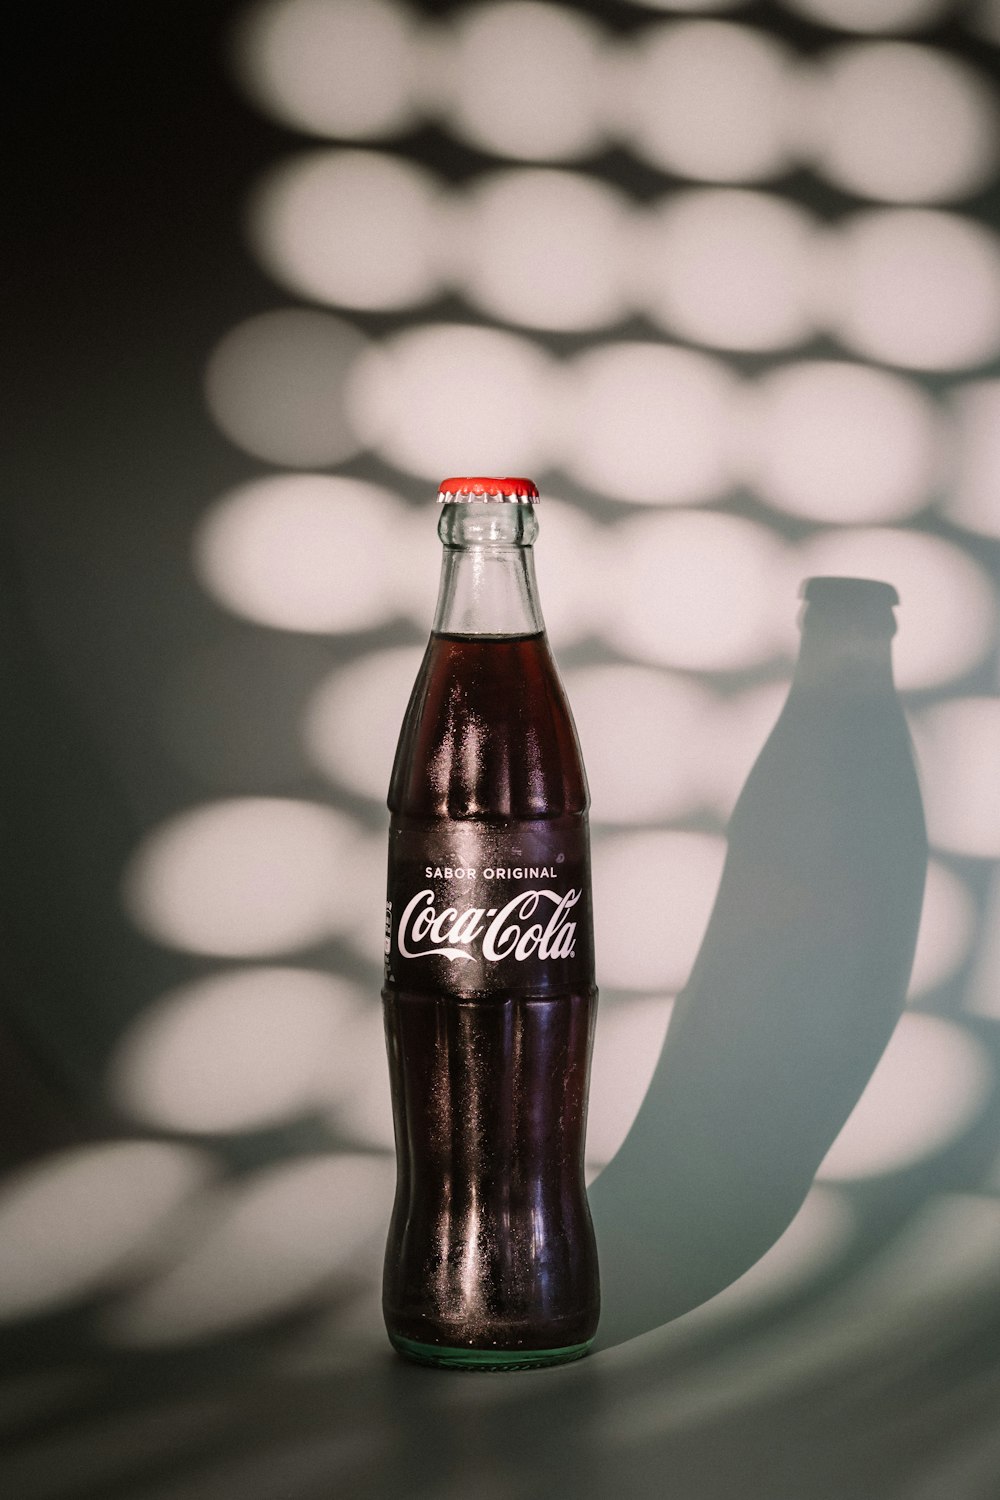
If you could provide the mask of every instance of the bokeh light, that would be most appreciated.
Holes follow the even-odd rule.
[[[707,691],[682,677],[637,666],[592,665],[565,674],[566,686],[584,754],[591,794],[591,818],[594,823],[634,823],[659,820],[691,811],[701,803],[703,747],[709,740],[712,703]]]
[[[696,1378],[688,1376],[681,1401],[670,1404],[672,1424],[732,1420],[732,1413],[760,1400],[763,1386],[783,1409],[806,1382],[825,1382],[835,1368],[856,1388],[855,1372],[903,1362],[907,1396],[915,1396],[921,1350],[938,1329],[951,1331],[966,1300],[990,1296],[1000,1247],[1000,1204],[980,1194],[947,1192],[928,1194],[894,1232],[889,1230],[863,1259],[842,1265],[843,1274],[827,1280],[804,1310],[804,1322],[768,1319],[763,1344],[746,1325],[745,1311],[755,1311],[753,1289],[760,1272],[768,1272],[762,1292],[790,1302],[816,1272],[827,1272],[858,1243],[851,1229],[864,1231],[862,1213],[855,1218],[855,1194],[825,1185],[811,1189],[801,1212],[803,1234],[794,1225],[751,1271],[710,1303],[674,1323],[664,1340],[670,1348],[731,1319],[737,1336],[727,1357],[706,1362]],[[663,1428],[662,1393],[657,1392],[631,1413],[619,1440],[632,1444]],[[908,1500],[940,1500],[944,1465],[923,1451],[914,1484],[907,1481]],[[977,1471],[992,1477],[992,1454],[979,1466],[983,1448],[973,1450]],[[799,1258],[791,1254],[790,1238],[802,1246],[806,1275],[798,1274]],[[859,1398],[872,1409],[879,1400],[867,1382]],[[966,1473],[969,1450],[963,1447],[958,1461]],[[948,1462],[946,1486],[957,1473]],[[829,1254],[824,1254],[824,1228],[829,1238]],[[815,1240],[815,1257],[808,1255],[809,1240]],[[712,1318],[717,1302],[722,1318]]]
[[[761,663],[775,654],[788,630],[781,630],[787,616],[794,621],[797,605],[790,575],[785,588],[782,546],[772,532],[749,520],[714,513],[670,512],[626,521],[617,528],[612,559],[614,610],[608,612],[604,633],[615,646],[641,661],[697,671],[734,670]]]
[[[903,1225],[884,1243],[870,1263],[854,1278],[845,1298],[839,1299],[839,1324],[864,1327],[883,1355],[887,1326],[907,1341],[923,1335],[927,1320],[942,1318],[942,1308],[956,1309],[965,1297],[989,1292],[994,1284],[1000,1251],[1000,1203],[985,1192],[942,1190],[927,1195]],[[915,1500],[937,1500],[932,1487],[920,1485]],[[936,1487],[940,1472],[935,1464],[931,1469]]]
[[[601,1447],[623,1454],[662,1438],[666,1427],[678,1432],[722,1419],[727,1423],[753,1392],[759,1398],[764,1379],[772,1389],[803,1378],[803,1359],[829,1360],[829,1339],[817,1350],[814,1336],[786,1343],[779,1332],[777,1341],[769,1340],[764,1358],[750,1321],[769,1307],[795,1301],[811,1284],[827,1275],[854,1245],[860,1221],[844,1188],[813,1184],[787,1228],[759,1259],[730,1285],[668,1324],[660,1334],[661,1347],[675,1358],[728,1330],[739,1331],[720,1358],[693,1361],[665,1414],[662,1392],[640,1380],[626,1407],[605,1418],[599,1430]],[[649,1356],[640,1340],[633,1340],[613,1352],[620,1366],[638,1365]]]
[[[322,633],[368,629],[393,616],[392,583],[393,535],[406,511],[388,491],[363,481],[341,476],[296,474],[262,477],[227,493],[205,512],[194,534],[193,547],[196,570],[204,587],[229,610],[258,623],[287,630]]]
[[[334,315],[311,310],[288,308],[268,312],[246,320],[224,336],[211,354],[205,374],[205,394],[210,413],[223,433],[238,446],[258,458],[294,467],[323,466],[351,457],[362,446],[346,413],[343,390],[348,373],[368,342],[353,326]]]
[[[566,370],[561,466],[576,479],[611,498],[653,504],[690,503],[709,499],[726,488],[730,475],[728,444],[736,383],[722,364],[703,354],[652,343],[632,342],[598,345],[577,358]]]
[[[634,0],[645,9],[661,12],[695,13],[739,10],[748,0]]]
[[[838,186],[861,196],[892,202],[936,202],[965,197],[983,185],[996,169],[998,120],[992,97],[977,74],[960,62],[930,48],[906,43],[887,42],[840,48],[826,55],[820,64],[810,125],[815,137],[815,159],[818,169]]]
[[[593,851],[593,890],[598,984],[605,988],[674,993],[684,986],[698,951],[715,898],[725,854],[724,839],[714,835],[667,831],[645,831],[598,838]]]
[[[531,341],[505,332],[466,325],[434,323],[400,333],[368,352],[353,370],[348,399],[352,418],[367,441],[392,463],[435,483],[447,473],[530,473],[547,467],[550,447],[551,374],[547,357]]]
[[[829,575],[866,577],[894,584],[902,601],[895,611],[899,630],[893,645],[896,684],[903,690],[933,687],[958,679],[978,664],[992,647],[996,626],[996,599],[987,573],[970,555],[941,538],[913,530],[856,528],[821,533],[802,544],[797,553],[799,576]]]
[[[947,1149],[969,1126],[988,1102],[995,1075],[987,1050],[958,1024],[936,1016],[912,1011],[904,1014],[862,1097],[822,1164],[819,1176],[824,1180],[863,1179],[900,1170]]]
[[[350,1038],[351,1058],[350,1077],[338,1077],[328,1099],[327,1111],[337,1130],[356,1146],[391,1153],[394,1147],[394,1126],[386,1053],[386,1041],[382,1006],[376,1002],[363,1007],[357,1014]],[[379,840],[381,893],[384,897],[385,857],[384,840]],[[371,958],[381,969],[383,954],[380,946]],[[380,945],[383,938],[384,922],[374,924]],[[372,997],[378,993],[373,985]]]
[[[233,58],[237,76],[252,100],[267,113],[291,128],[317,135],[358,139],[391,133],[406,125],[411,115],[414,28],[405,10],[387,0],[267,0],[248,12],[234,35]]]
[[[1000,857],[1000,697],[962,697],[931,706],[916,719],[914,727],[929,833],[933,846],[953,853],[989,859]]]
[[[583,15],[562,7],[525,0],[502,0],[466,8],[456,14],[449,67],[442,71],[442,96],[439,101],[455,134],[489,152],[526,161],[555,160],[578,156],[594,149],[601,142],[602,48],[606,44],[600,32]]]
[[[812,1273],[829,1271],[857,1243],[851,1232],[855,1194],[825,1186],[812,1189],[801,1212],[807,1276],[797,1275],[797,1258],[788,1253],[787,1273],[782,1265],[795,1224],[755,1267],[718,1298],[673,1323],[662,1339],[671,1353],[729,1321],[727,1347],[721,1358],[708,1359],[688,1375],[665,1419],[659,1388],[630,1403],[627,1420],[607,1421],[600,1440],[616,1440],[624,1452],[662,1435],[666,1421],[674,1431],[734,1421],[734,1414],[767,1398],[785,1410],[805,1385],[826,1384],[835,1369],[866,1409],[883,1415],[883,1388],[857,1381],[857,1372],[884,1370],[888,1363],[900,1373],[898,1389],[905,1389],[905,1422],[924,1387],[928,1342],[941,1337],[943,1350],[964,1337],[959,1330],[964,1308],[990,1299],[1000,1250],[1000,1203],[978,1192],[929,1192],[895,1230],[888,1230],[859,1263],[852,1255],[835,1278],[826,1277],[806,1306],[794,1307],[793,1317],[767,1318],[763,1334],[745,1314],[756,1312],[752,1288],[763,1271],[778,1302],[794,1305]],[[971,1473],[983,1477],[986,1494],[995,1469],[988,1441],[960,1445],[945,1456],[933,1441],[917,1455],[906,1488],[908,1500],[938,1500]],[[945,1377],[941,1399],[955,1402],[955,1385]],[[823,1254],[824,1220],[828,1228],[831,1254]],[[814,1223],[817,1258],[807,1255]],[[642,1344],[635,1343],[635,1365],[646,1357]],[[826,1212],[806,1214],[819,1198]],[[853,1223],[864,1234],[862,1214]],[[722,1318],[712,1318],[717,1304]]]
[[[437,533],[440,510],[436,502],[436,487],[428,481],[423,503],[400,513],[394,522],[393,532],[383,563],[391,572],[391,595],[396,612],[414,622],[421,632],[429,630],[434,615],[440,580],[442,548]]]
[[[407,647],[368,653],[330,675],[313,694],[303,716],[302,735],[311,761],[337,783],[382,804],[385,799],[402,720],[423,654],[423,647]]]
[[[847,219],[835,235],[830,259],[829,322],[837,337],[854,350],[889,364],[918,369],[953,369],[981,364],[1000,350],[1000,250],[995,234],[971,219],[940,211],[913,209],[872,210]]]
[[[952,4],[952,0],[782,0],[787,9],[828,26],[860,33],[875,33],[899,31],[924,26],[946,12]]]
[[[367,1155],[343,1154],[305,1158],[266,1169],[219,1191],[186,1251],[166,1273],[109,1309],[102,1320],[102,1332],[111,1343],[139,1346],[169,1345],[204,1338],[274,1316],[333,1287],[368,1241],[383,1234],[391,1204],[391,1169],[388,1162]]]
[[[249,210],[249,236],[259,261],[274,279],[294,294],[319,302],[367,310],[393,310],[425,301],[440,288],[442,264],[440,190],[434,178],[423,169],[384,152],[329,150],[297,155],[272,169],[254,191]]]
[[[166,994],[144,1009],[119,1042],[109,1067],[108,1086],[113,1100],[133,1118],[163,1129],[196,1132],[228,1132],[258,1128],[315,1108],[327,1101],[334,1078],[342,1090],[349,1089],[353,1078],[352,1025],[364,998],[342,979],[309,969],[263,966],[216,973]]]
[[[180,1145],[146,1141],[117,1141],[80,1147],[36,1161],[9,1176],[0,1187],[0,1241],[4,1246],[4,1266],[0,1284],[0,1317],[9,1319],[31,1315],[93,1293],[111,1282],[139,1271],[160,1253],[173,1225],[213,1174],[212,1159],[200,1151]]]
[[[591,1171],[609,1162],[621,1147],[645,1097],[662,1048],[673,1005],[672,997],[658,995],[631,998],[599,1006],[593,1048],[587,1128],[586,1157]]]
[[[386,882],[386,838],[383,824],[377,833],[370,834],[360,841],[353,856],[350,873],[351,891],[344,899],[352,914],[341,931],[341,939],[347,947],[366,960],[378,975],[384,964],[384,929]],[[386,786],[382,799],[384,809]]]
[[[943,446],[935,403],[916,384],[882,371],[841,361],[806,361],[786,364],[758,380],[748,393],[744,464],[750,482],[764,500],[784,512],[809,519],[843,524],[900,519],[927,506],[942,471]]]
[[[797,1213],[775,1243],[740,1278],[674,1323],[671,1330],[678,1344],[694,1340],[708,1330],[741,1318],[761,1305],[790,1298],[831,1267],[853,1245],[859,1222],[845,1191],[828,1184],[813,1184]]]
[[[971,1013],[1000,1020],[1000,870],[994,869],[983,906],[978,936],[979,940],[964,997],[964,1008]]]
[[[616,191],[582,174],[549,170],[499,172],[480,178],[466,201],[462,215],[459,283],[465,296],[500,320],[546,329],[584,329],[604,325],[622,316],[624,304],[621,272],[627,205]]]
[[[357,827],[348,817],[316,803],[284,798],[249,797],[227,799],[195,807],[166,821],[148,835],[131,860],[124,883],[124,904],[137,925],[161,942],[192,952],[235,957],[264,956],[307,947],[326,939],[354,916],[351,863],[357,851]]]
[[[948,515],[960,525],[991,537],[1000,538],[1000,379],[966,383],[956,389],[953,398],[956,458],[955,471],[945,504]]]
[[[974,936],[976,917],[976,902],[967,884],[938,859],[930,859],[928,866],[922,913],[909,990],[910,998],[922,995],[953,977],[968,956]]]
[[[539,514],[540,536],[535,548],[535,563],[547,634],[556,649],[597,632],[604,600],[602,591],[607,567],[604,550],[613,544],[611,537],[592,523],[582,506],[554,499],[547,488]]]
[[[711,727],[696,747],[700,756],[704,803],[713,809],[722,821],[728,820],[741,790],[780,713],[789,692],[789,681],[776,681],[741,691],[717,700]],[[794,619],[789,620],[789,642],[793,642]],[[789,655],[795,645],[790,644]]]
[[[736,189],[698,189],[673,194],[641,224],[636,279],[640,304],[658,324],[689,339],[715,347],[743,350],[775,350],[800,341],[812,333],[815,323],[813,289],[815,225],[800,207],[775,195]]]
[[[788,166],[792,63],[783,46],[764,33],[723,21],[681,21],[651,27],[641,34],[616,106],[621,113],[621,130],[636,152],[672,174],[714,182],[754,181],[777,175]]]

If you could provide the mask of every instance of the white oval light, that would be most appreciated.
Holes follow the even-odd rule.
[[[993,642],[996,625],[996,599],[988,574],[966,553],[944,539],[915,530],[858,528],[821,533],[801,545],[797,553],[799,578],[817,575],[859,576],[893,583],[902,601],[895,611],[899,630],[892,647],[896,684],[904,690],[937,686],[959,678],[983,659]]]
[[[995,235],[982,224],[942,211],[897,209],[873,211],[855,216],[831,237],[829,320],[835,335],[851,348],[886,363],[917,369],[953,369],[981,364],[1000,350],[1000,246]]]
[[[780,349],[808,337],[815,325],[812,289],[815,225],[799,206],[776,196],[742,190],[702,189],[674,193],[640,225],[638,295],[642,306],[660,325],[702,345],[742,350]]]
[[[627,205],[612,188],[579,173],[535,170],[493,174],[478,181],[463,208],[461,232],[463,251],[459,280],[464,294],[495,317],[531,327],[566,330],[598,327],[621,317],[624,306],[620,275]]]
[[[672,998],[665,996],[644,996],[599,1007],[595,1033],[588,1110],[586,1156],[591,1171],[611,1161],[621,1147],[646,1096],[665,1037],[673,1005]]]
[[[403,717],[423,655],[422,647],[406,647],[367,654],[330,675],[318,688],[307,705],[303,721],[303,737],[310,759],[334,781],[381,804],[385,798]]]
[[[930,840],[935,847],[958,854],[986,859],[1000,859],[1000,697],[962,697],[934,705],[919,716],[914,726]]]
[[[970,978],[965,995],[965,1007],[970,1013],[1000,1019],[1000,872],[995,868],[992,874],[979,929],[979,940]]]
[[[722,364],[700,353],[649,343],[632,342],[599,346],[578,357],[567,369],[561,465],[577,480],[611,498],[653,504],[695,503],[724,491],[730,479],[729,448],[736,383]]]
[[[328,1108],[336,1129],[354,1142],[389,1153],[394,1149],[393,1109],[387,1063],[385,1026],[382,1005],[368,1003],[358,1014],[351,1036],[351,1076],[330,1096]],[[379,950],[371,958],[380,968],[383,958],[381,943],[384,926],[378,923]],[[380,840],[381,874],[384,889],[384,840]]]
[[[347,376],[368,343],[354,327],[331,314],[289,307],[247,319],[223,337],[210,356],[205,373],[205,392],[209,410],[219,428],[232,442],[254,456],[274,463],[305,468],[335,463],[357,452],[362,445],[347,414],[344,397]]]
[[[537,573],[547,633],[551,641],[557,648],[598,632],[605,570],[604,553],[606,539],[601,529],[593,524],[581,505],[555,499],[547,488],[539,515],[540,538],[535,548]]]
[[[424,301],[438,290],[441,280],[440,188],[427,172],[397,157],[374,152],[329,150],[295,156],[273,168],[253,192],[249,213],[249,236],[263,268],[292,293],[319,302],[366,310],[395,310]]]
[[[207,1216],[200,1236],[172,1269],[121,1303],[103,1318],[103,1331],[110,1342],[126,1345],[170,1345],[207,1337],[276,1315],[310,1297],[316,1297],[343,1275],[366,1244],[383,1231],[391,1205],[391,1169],[388,1162],[369,1156],[346,1153],[302,1159],[260,1171],[219,1193],[213,1213]]]
[[[724,821],[728,819],[753,766],[777,720],[787,698],[789,687],[788,680],[781,680],[718,699],[715,704],[712,727],[705,736],[702,747],[702,766],[703,800]]]
[[[636,666],[593,666],[571,670],[566,676],[567,690],[583,749],[591,794],[591,819],[596,823],[638,823],[691,811],[701,801],[701,769],[713,706],[707,692],[681,677]]]
[[[141,1012],[117,1045],[110,1069],[109,1086],[116,1101],[133,1117],[165,1129],[201,1132],[224,1132],[254,1129],[315,1108],[329,1097],[332,1075],[346,1088],[351,1075],[351,1023],[364,998],[342,979],[311,970],[262,966],[214,974],[165,994]]]
[[[636,0],[643,8],[659,12],[680,12],[695,13],[736,10],[746,4],[748,0]]]
[[[168,820],[148,836],[130,861],[123,889],[127,910],[139,926],[160,942],[192,952],[228,956],[263,956],[307,947],[328,938],[354,915],[351,863],[358,843],[358,827],[344,815],[315,803],[286,798],[231,798],[197,807]]]
[[[900,1170],[946,1149],[972,1124],[989,1099],[995,1075],[987,1052],[967,1031],[949,1020],[923,1013],[906,1012],[855,1109],[822,1164],[819,1176],[825,1180],[864,1179]]]
[[[997,117],[992,98],[977,73],[939,50],[906,43],[886,42],[839,48],[820,61],[812,121],[817,169],[841,187],[866,197],[893,202],[938,202],[967,196],[988,181],[996,164]]]
[[[792,67],[788,53],[767,34],[721,21],[684,21],[652,26],[640,35],[618,107],[629,143],[654,164],[680,176],[720,182],[756,181],[779,173],[788,166]]]
[[[698,951],[715,898],[725,854],[724,839],[711,835],[676,832],[643,832],[600,838],[594,844],[593,883],[598,981],[602,987],[638,990],[675,992],[683,987]],[[641,907],[635,906],[641,892]]]
[[[391,133],[406,124],[412,114],[414,31],[407,11],[387,0],[270,0],[251,9],[235,31],[233,54],[238,78],[259,107],[285,125],[321,136],[363,138]]]
[[[961,385],[954,391],[956,474],[944,505],[949,516],[960,525],[988,536],[1000,538],[1000,380],[993,379]]]
[[[0,1318],[20,1318],[92,1293],[116,1279],[126,1276],[160,1249],[172,1218],[204,1185],[212,1171],[210,1159],[201,1152],[174,1144],[148,1141],[119,1141],[81,1147],[39,1159],[11,1174],[0,1187],[0,1239],[4,1246],[4,1268],[0,1283]]]
[[[601,51],[607,44],[601,32],[585,17],[571,9],[525,0],[502,0],[460,10],[457,16],[449,64],[443,76],[443,100],[452,131],[489,152],[526,161],[563,159],[591,151],[602,139],[599,105],[602,88]]]
[[[922,27],[950,8],[952,0],[784,0],[785,7],[825,25],[859,33],[880,33]]]
[[[362,359],[352,373],[348,407],[359,432],[393,464],[435,482],[448,473],[531,473],[549,466],[552,388],[549,361],[536,345],[512,334],[466,325],[434,324],[397,334]]]
[[[261,478],[231,491],[209,508],[197,527],[194,539],[195,566],[205,587],[231,611],[262,624],[287,630],[328,633],[367,629],[391,618],[394,612],[392,557],[408,513],[389,491],[359,480],[338,476],[296,474]]]
[[[964,962],[971,948],[976,920],[975,901],[967,884],[939,860],[930,859],[928,869],[919,932],[909,990],[909,998],[924,994],[951,978]]]
[[[686,511],[630,520],[616,529],[615,566],[617,607],[608,613],[603,633],[620,649],[644,661],[688,670],[709,671],[735,670],[762,663],[783,650],[788,618],[794,619],[797,599],[781,546],[774,534],[755,522],[726,515]]]
[[[916,385],[883,371],[839,361],[810,361],[788,364],[758,380],[748,393],[744,442],[746,472],[752,485],[768,503],[791,515],[842,524],[900,519],[924,508],[942,471],[943,444],[936,404]]]

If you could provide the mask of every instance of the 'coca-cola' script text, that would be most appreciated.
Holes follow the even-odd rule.
[[[452,961],[473,959],[473,945],[479,944],[483,959],[491,963],[508,957],[521,962],[536,954],[541,959],[572,958],[575,950],[576,923],[567,917],[581,899],[581,889],[570,889],[563,894],[551,889],[531,889],[517,893],[503,907],[486,909],[471,906],[460,912],[455,906],[436,911],[433,891],[427,888],[413,896],[402,913],[397,933],[397,947],[402,958],[440,956]],[[529,921],[539,910],[547,920]]]

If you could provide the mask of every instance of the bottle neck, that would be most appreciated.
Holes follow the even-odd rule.
[[[891,644],[896,627],[891,607],[880,611],[860,610],[853,614],[845,610],[826,609],[811,605],[806,610],[802,625],[802,638],[793,684],[800,692],[815,689],[848,695],[892,693],[894,689]]]
[[[438,602],[433,627],[438,634],[500,636],[538,635],[544,628],[537,592],[532,546],[539,528],[533,505],[501,502],[445,503],[437,529],[444,548]]]

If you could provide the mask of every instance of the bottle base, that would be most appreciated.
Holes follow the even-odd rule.
[[[502,1350],[469,1348],[426,1344],[389,1333],[390,1341],[397,1352],[413,1362],[432,1367],[487,1372],[527,1370],[566,1363],[583,1358],[590,1349],[594,1339],[556,1349]]]

